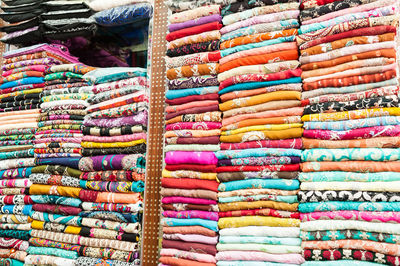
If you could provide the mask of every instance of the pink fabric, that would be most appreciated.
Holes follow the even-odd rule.
[[[194,242],[206,244],[215,245],[218,243],[218,236],[212,237],[202,235],[190,234],[164,234],[162,239],[175,240],[187,242]]]
[[[300,213],[300,217],[303,222],[307,221],[324,220],[352,220],[372,222],[380,222],[389,223],[387,222],[396,223],[400,223],[400,212],[381,212],[359,211],[334,211],[330,212],[322,212],[304,213]]]
[[[327,140],[343,140],[358,139],[362,139],[378,137],[395,137],[400,136],[400,126],[378,126],[365,128],[361,128],[345,131],[318,130],[304,130],[303,137],[308,138]]]
[[[177,112],[191,108],[197,107],[201,107],[213,105],[217,105],[220,103],[216,100],[208,100],[204,101],[195,101],[187,103],[180,105],[167,106],[166,108],[166,112],[169,113]]]
[[[197,152],[175,151],[171,151],[166,153],[165,158],[165,163],[168,164],[215,164],[219,163],[217,158],[213,152]]]
[[[37,135],[51,134],[56,133],[74,133],[79,134],[83,132],[80,130],[63,129],[54,129],[52,130],[48,130],[37,132],[34,134]]]
[[[166,131],[179,130],[207,130],[220,129],[222,126],[223,125],[219,122],[178,122],[180,123],[175,123],[166,125]]]
[[[26,71],[23,69],[26,69],[32,71],[45,72],[45,69],[48,67],[45,65],[32,65],[28,67],[22,67],[20,72]],[[8,76],[16,73],[19,72],[18,69],[11,69],[13,70],[4,71],[2,74],[3,77],[7,77]]]
[[[289,10],[287,11],[257,16],[241,21],[231,24],[222,28],[220,31],[222,35],[231,32],[240,28],[247,27],[253,25],[264,23],[269,23],[271,22],[284,20],[291,19],[297,19],[301,11],[297,10]]]
[[[216,259],[219,261],[238,261],[242,260],[253,261],[263,261],[276,262],[290,264],[301,264],[305,262],[305,261],[301,254],[274,254],[256,251],[223,251],[216,254]]]
[[[240,58],[254,55],[271,53],[280,51],[287,50],[297,49],[297,45],[296,42],[289,42],[287,43],[283,43],[267,46],[247,50],[234,53],[225,57],[221,58],[219,62],[221,65],[233,60],[238,59]]]
[[[198,198],[180,197],[164,197],[162,198],[162,202],[163,204],[178,203],[197,204],[204,205],[208,205],[217,204],[217,201],[213,200],[204,199]]]
[[[310,20],[304,21],[301,23],[305,25],[317,23],[335,18],[335,17],[344,16],[342,15],[357,13],[367,11],[378,8],[383,6],[387,6],[393,4],[395,4],[397,0],[379,0],[381,1],[376,1],[371,3],[358,6],[350,8],[344,9],[334,12],[326,14]]]
[[[73,143],[78,143],[80,144],[82,140],[82,138],[65,138],[59,137],[61,138],[45,138],[33,140],[35,144],[44,143],[56,142]]]
[[[162,256],[168,256],[180,258],[185,259],[191,259],[195,258],[197,262],[198,261],[201,262],[216,263],[216,260],[214,256],[207,254],[191,252],[175,249],[168,249],[165,248],[161,249],[160,254]]]
[[[269,74],[252,74],[236,76],[227,79],[221,82],[219,87],[221,91],[224,88],[228,87],[235,84],[249,82],[260,82],[278,80],[289,79],[287,78],[297,77],[301,76],[302,71],[299,67],[298,69],[292,70],[288,70],[280,72]]]
[[[238,115],[223,119],[222,124],[223,126],[227,126],[227,125],[248,119],[259,118],[279,117],[284,116],[295,116],[302,115],[303,113],[303,107],[293,107],[295,108],[291,108],[278,110],[267,111],[251,114]]]
[[[128,142],[142,139],[146,139],[147,136],[146,133],[134,133],[136,134],[126,135],[115,136],[109,137],[93,136],[89,135],[85,135],[82,140],[82,141],[95,142],[105,143],[116,142]]]
[[[209,220],[218,221],[219,217],[218,212],[212,212],[196,210],[182,211],[170,211],[168,210],[163,212],[163,216],[166,217],[184,219],[195,219],[193,218],[205,219]]]

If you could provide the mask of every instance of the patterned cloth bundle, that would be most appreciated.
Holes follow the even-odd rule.
[[[56,64],[75,62],[74,57],[62,58],[65,53],[60,46],[56,47],[44,44],[12,51],[4,54],[3,71],[0,83],[0,180],[1,215],[0,213],[1,263],[11,263],[7,265],[22,265],[26,258],[30,248],[29,242],[31,225],[31,215],[34,204],[37,200],[36,196],[29,195],[32,183],[30,177],[35,165],[34,151],[35,139],[35,134],[38,127],[37,122],[40,115],[39,109],[41,100],[41,96],[45,83],[45,69],[49,66]]]
[[[299,195],[301,218],[301,238],[304,258],[308,261],[305,265],[360,265],[360,261],[392,265],[398,265],[400,257],[399,235],[400,231],[400,200],[398,196],[400,189],[400,170],[399,151],[400,117],[398,73],[396,58],[396,33],[398,24],[399,2],[395,0],[305,0],[302,4],[302,10],[300,16],[302,23],[297,40],[300,49],[303,84],[302,104],[305,108],[302,119],[304,123],[302,165],[302,172],[299,177],[301,188]]]
[[[218,160],[217,175],[220,182],[218,195],[220,239],[217,248],[217,265],[268,265],[279,263],[294,265],[304,262],[301,253],[301,247],[297,193],[299,186],[298,176],[300,169],[302,122],[301,93],[302,89],[297,46],[295,40],[298,28],[299,4],[297,0],[264,0],[238,2],[222,7],[223,25],[221,31],[221,56],[218,76],[220,101],[219,107],[223,114],[221,137],[221,151],[216,153]]]
[[[82,211],[79,215],[83,225],[90,230],[88,236],[92,237],[91,241],[97,240],[100,246],[93,246],[84,253],[81,253],[76,265],[92,265],[99,263],[98,259],[106,259],[107,265],[129,265],[139,265],[141,225],[144,185],[146,142],[147,137],[148,95],[147,73],[145,69],[139,68],[101,68],[88,73],[83,77],[90,82],[92,94],[87,99],[88,104],[83,122],[82,155],[84,156],[79,162],[79,170],[82,171],[79,183],[82,190],[79,197],[82,202]]]
[[[162,187],[161,191],[163,215],[162,223],[163,229],[163,237],[160,261],[162,265],[216,265],[216,245],[218,241],[218,215],[217,196],[218,186],[216,169],[217,163],[215,152],[219,150],[219,142],[221,123],[221,113],[218,108],[218,84],[217,75],[219,71],[219,63],[220,55],[218,46],[220,37],[219,30],[222,26],[219,5],[212,4],[199,7],[193,1],[194,9],[183,8],[169,17],[168,49],[166,60],[168,84],[168,90],[166,94],[166,101],[168,105],[166,109],[165,156],[165,167],[162,174]]]
[[[46,68],[45,84],[42,94],[41,112],[38,121],[38,128],[36,132],[34,144],[35,158],[35,165],[29,178],[32,184],[30,194],[36,197],[33,205],[31,214],[33,230],[41,232],[41,237],[34,236],[29,240],[32,250],[28,250],[27,263],[36,265],[44,261],[61,261],[67,265],[73,265],[75,259],[79,256],[75,249],[68,249],[63,242],[49,240],[46,236],[54,232],[68,232],[74,229],[77,233],[80,225],[77,215],[82,211],[79,196],[81,190],[80,185],[78,165],[81,155],[81,143],[83,135],[81,128],[85,113],[85,108],[89,105],[87,100],[91,92],[87,81],[82,78],[84,74],[95,69],[81,64],[63,64]]]

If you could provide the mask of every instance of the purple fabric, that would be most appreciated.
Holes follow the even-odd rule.
[[[88,118],[84,120],[83,125],[88,127],[92,126],[108,128],[127,126],[132,126],[142,124],[146,125],[147,123],[148,114],[147,111],[143,111],[133,116],[128,117],[124,117],[109,119],[111,118],[103,119],[94,119]]]
[[[168,27],[170,32],[171,32],[186,28],[197,26],[217,21],[221,22],[223,20],[222,19],[221,15],[217,14],[216,14],[196,19],[187,21],[180,23],[170,24]]]

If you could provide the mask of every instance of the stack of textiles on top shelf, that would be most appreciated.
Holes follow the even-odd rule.
[[[15,0],[6,0],[1,2],[7,5],[1,5],[2,14],[0,12],[0,18],[9,24],[0,28],[1,32],[5,33],[3,37],[0,40],[5,43],[12,44],[29,44],[40,42],[42,37],[41,33],[40,16],[45,10],[41,4],[42,0],[25,1]]]
[[[45,84],[42,94],[41,111],[34,142],[36,165],[29,178],[32,184],[30,188],[30,194],[36,196],[37,200],[33,206],[30,216],[32,220],[32,229],[30,242],[29,254],[26,259],[27,264],[40,265],[46,262],[52,265],[57,264],[72,265],[79,254],[74,247],[69,247],[62,241],[62,237],[55,239],[47,238],[55,232],[69,232],[74,230],[79,233],[78,229],[81,225],[78,215],[82,211],[79,196],[81,190],[80,185],[78,165],[81,155],[81,148],[82,132],[81,127],[85,113],[85,108],[89,105],[86,101],[90,92],[88,84],[83,78],[83,74],[93,70],[93,68],[78,64],[50,66],[46,69]]]
[[[400,231],[400,200],[398,196],[400,189],[400,174],[399,149],[400,145],[398,67],[396,61],[396,33],[398,22],[398,0],[322,1],[304,1],[301,15],[302,23],[297,40],[300,49],[302,66],[304,115],[302,119],[304,123],[302,169],[299,179],[302,183],[299,198],[300,203],[303,255],[307,261],[323,261],[305,263],[311,265],[318,265],[330,260],[329,265],[353,265],[352,259],[392,265],[398,265],[400,257],[399,235]]]
[[[163,237],[160,261],[162,265],[215,265],[218,225],[217,190],[218,186],[216,170],[217,159],[215,153],[219,148],[219,140],[221,124],[221,113],[218,109],[218,74],[220,54],[218,50],[221,24],[220,5],[207,5],[173,14],[169,19],[168,50],[166,60],[168,84],[168,90],[166,94],[166,107],[165,160],[166,164],[162,174],[162,204],[163,214],[162,225]]]
[[[60,47],[52,47],[45,44],[29,47],[5,53],[4,57],[2,79],[0,83],[0,153],[0,178],[1,196],[0,235],[2,239],[0,246],[2,258],[7,258],[11,265],[22,265],[30,249],[28,241],[30,237],[31,221],[30,217],[33,204],[39,199],[35,196],[29,196],[31,182],[29,177],[35,167],[34,150],[34,141],[37,128],[37,121],[39,117],[40,96],[45,84],[44,73],[47,66],[64,62],[74,62],[76,58],[62,59],[61,56],[67,53],[61,51]]]
[[[89,229],[87,237],[91,237],[99,243],[96,249],[92,249],[77,259],[77,265],[96,265],[101,262],[108,265],[140,265],[140,247],[141,225],[144,185],[148,111],[148,87],[145,68],[104,68],[92,71],[84,76],[92,85],[93,94],[88,100],[87,114],[83,120],[82,158],[79,163],[79,168],[82,172],[80,184],[83,189],[79,196],[82,202],[83,211],[80,213],[82,225]]]
[[[300,170],[301,142],[302,130],[301,117],[303,109],[301,105],[301,72],[297,47],[295,39],[299,25],[299,2],[294,0],[265,0],[262,7],[254,6],[256,2],[248,1],[238,2],[222,8],[223,22],[224,26],[221,30],[221,55],[218,79],[220,83],[220,109],[223,113],[222,130],[220,139],[221,151],[216,153],[218,160],[217,174],[220,182],[218,195],[220,239],[218,244],[217,265],[268,265],[272,263],[301,264],[304,260],[301,255],[301,247],[297,193],[299,186],[298,175]]]

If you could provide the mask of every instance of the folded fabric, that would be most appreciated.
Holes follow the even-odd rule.
[[[172,152],[167,152],[165,156],[165,162],[168,164],[178,164],[185,163],[204,164],[217,164],[217,158],[216,158],[214,153],[212,152],[196,152],[174,151],[170,151]]]
[[[349,161],[345,162],[305,162],[301,164],[302,172],[309,172],[332,171],[343,171],[365,173],[388,172],[394,172],[396,173],[400,171],[400,163],[396,161],[383,162],[363,161]]]
[[[367,203],[359,202],[348,202],[332,201],[327,202],[314,203],[303,203],[298,206],[300,212],[307,212],[324,211],[347,210],[368,210],[375,211],[373,210],[386,211],[400,211],[400,202],[365,202]]]
[[[86,157],[82,158],[79,162],[79,167],[75,167],[83,171],[94,171],[115,170],[125,170],[134,171],[140,173],[144,171],[145,164],[145,160],[144,155],[140,154],[133,154],[131,155],[110,155],[102,156]]]
[[[262,188],[278,189],[289,190],[294,190],[299,188],[299,181],[297,180],[272,180],[254,179],[250,179],[248,180],[242,180],[229,182],[220,184],[218,188],[219,191],[230,191],[240,189],[247,189],[255,187]]]
[[[364,139],[342,140],[320,140],[305,138],[303,138],[303,145],[305,149],[320,148],[325,148],[329,149],[336,148],[394,148],[398,147],[400,139],[399,137],[374,137],[376,138]]]
[[[396,193],[388,192],[373,192],[365,191],[361,192],[357,191],[342,191],[338,192],[329,190],[327,191],[299,191],[299,202],[304,203],[308,202],[312,202],[316,200],[323,202],[324,201],[343,201],[374,202],[382,202],[380,201],[394,202],[398,201]]]
[[[266,266],[269,265],[273,265],[277,263],[283,263],[288,265],[292,265],[300,264],[304,263],[304,259],[301,254],[287,253],[283,256],[280,254],[274,254],[269,252],[259,251],[247,251],[249,250],[242,251],[238,250],[232,251],[227,250],[225,251],[219,251],[216,256],[216,258],[218,261],[218,265],[226,266],[229,265],[253,265],[251,266],[260,265]]]
[[[397,149],[388,149],[370,148],[352,148],[350,149],[318,149],[304,150],[301,156],[303,162],[308,161],[347,161],[351,160],[370,161],[397,161]],[[217,155],[218,158],[218,152]]]
[[[398,180],[393,182],[327,182],[329,183],[321,182],[303,182],[300,186],[301,190],[333,190],[338,191],[343,190],[343,191],[347,190],[368,191],[378,191],[383,192],[387,191],[392,192],[397,192],[400,190],[395,187],[399,184]]]

